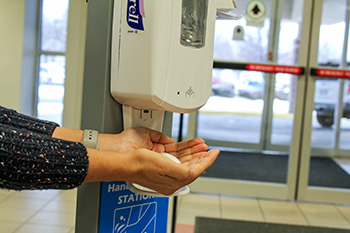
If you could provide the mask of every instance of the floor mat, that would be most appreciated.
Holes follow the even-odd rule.
[[[222,151],[215,162],[202,176],[207,177],[230,179],[255,181],[279,183],[286,183],[287,178],[288,156],[284,155],[275,155],[258,153],[228,152]],[[335,162],[331,158],[316,157],[312,157],[310,167],[309,185],[314,186],[340,188],[350,188],[350,175],[346,172]]]
[[[195,226],[195,233],[211,233],[215,232],[226,233],[285,233],[349,233],[349,230],[327,228],[319,227],[303,226],[282,224],[266,223],[245,221],[233,220],[196,217]]]

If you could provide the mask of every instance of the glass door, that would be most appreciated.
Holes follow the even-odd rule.
[[[220,148],[222,152],[213,166],[193,185],[192,190],[200,191],[273,198],[294,199],[297,174],[298,155],[300,146],[301,121],[303,114],[303,108],[305,85],[305,68],[307,64],[307,58],[311,9],[312,5],[311,1],[295,0],[264,0],[263,3],[266,7],[266,17],[263,24],[258,26],[252,26],[251,22],[245,17],[237,21],[217,20],[214,51],[213,92],[208,102],[198,113],[198,128],[196,136],[201,137],[211,146]],[[244,33],[243,39],[237,36],[237,29],[241,29]],[[194,124],[188,124],[190,129]],[[246,11],[246,15],[253,14]]]
[[[347,0],[331,1],[323,0],[325,1],[315,1],[314,12],[315,17],[312,27],[312,42],[310,48],[310,76],[308,79],[308,84],[306,99],[306,110],[304,122],[304,133],[302,139],[301,167],[299,180],[300,188],[299,186],[298,198],[301,200],[344,203],[350,204],[350,122],[349,118],[350,96],[350,71],[348,70],[349,58],[349,10],[350,2]]]
[[[218,19],[216,25],[214,51],[214,66],[212,84],[212,95],[205,106],[199,111],[197,135],[205,139],[211,145],[232,147],[233,141],[238,148],[245,148],[247,143],[256,150],[260,147],[262,128],[265,93],[265,82],[267,74],[263,72],[239,70],[231,66],[241,62],[252,63],[268,63],[268,56],[270,35],[273,30],[273,21],[271,21],[272,10],[272,1],[263,1],[266,5],[266,18],[264,24],[260,26],[247,26],[246,16],[239,20],[224,20]],[[244,38],[236,39],[237,31],[240,27]],[[246,132],[250,132],[248,136]]]

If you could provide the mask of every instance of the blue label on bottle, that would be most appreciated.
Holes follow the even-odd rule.
[[[126,17],[127,15],[126,21],[128,25],[131,28],[127,31],[130,33],[136,33],[139,31],[144,31],[144,27],[143,18],[145,18],[144,1],[145,0],[128,0],[127,8],[127,12]]]

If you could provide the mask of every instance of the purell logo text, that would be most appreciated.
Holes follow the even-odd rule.
[[[130,28],[128,31],[130,33],[136,33],[139,31],[144,31],[143,18],[145,17],[144,4],[144,0],[128,0],[127,13],[127,23]]]

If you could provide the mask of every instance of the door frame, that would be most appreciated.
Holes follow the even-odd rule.
[[[288,199],[293,201],[296,197],[296,188],[297,186],[300,158],[301,143],[300,136],[303,132],[303,125],[306,105],[305,104],[305,94],[307,75],[308,74],[298,75],[296,99],[296,106],[294,114],[292,142],[289,148],[288,175],[286,184],[282,184],[265,182],[246,181],[211,178],[200,178],[190,186],[193,192],[200,192],[221,194],[238,195],[267,198]],[[303,18],[301,30],[299,61],[299,66],[307,67],[310,37],[310,33],[312,18],[312,9],[314,0],[310,1],[304,1]],[[229,142],[215,145],[213,146],[224,146],[228,147]],[[213,145],[215,142],[207,140],[206,141],[209,145]],[[196,130],[189,128],[187,132],[193,132]],[[190,119],[196,117],[196,114],[190,115]],[[189,127],[195,127],[197,124],[189,124]],[[187,135],[190,137],[196,135]],[[253,148],[251,144],[249,148]]]
[[[307,76],[307,84],[305,104],[305,115],[303,119],[303,132],[301,135],[302,144],[300,154],[300,173],[298,179],[297,199],[301,201],[323,202],[334,203],[339,203],[350,204],[350,190],[348,189],[317,187],[312,187],[308,186],[311,152],[316,150],[312,150],[311,145],[312,119],[312,114],[314,103],[315,84],[317,77],[310,72]],[[308,66],[308,70],[313,70],[311,69],[318,66],[317,56],[318,56],[320,28],[322,16],[323,0],[314,0],[313,17],[310,42],[310,60]],[[346,34],[344,43],[348,44],[348,30],[350,17],[347,13]],[[339,130],[339,125],[340,119],[338,116],[336,124],[337,130]],[[338,107],[338,114],[342,109]],[[339,98],[339,102],[341,103],[343,99]],[[342,60],[346,59],[346,54]],[[348,5],[350,5],[350,1],[348,1]],[[347,44],[344,49],[347,49]]]

